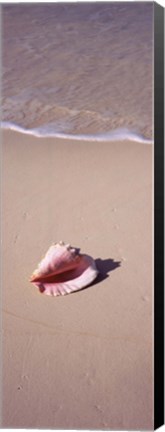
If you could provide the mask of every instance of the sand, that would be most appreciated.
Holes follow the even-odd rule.
[[[5,130],[2,137],[3,168],[2,179],[2,201],[3,219],[2,223],[3,245],[2,281],[3,333],[3,353],[2,428],[102,429],[153,429],[152,392],[153,379],[152,372],[152,248],[152,146],[129,142],[81,142],[33,137]],[[51,243],[63,240],[81,248],[82,252],[93,256],[101,273],[96,283],[86,289],[63,297],[53,298],[40,293],[29,281],[30,275]]]

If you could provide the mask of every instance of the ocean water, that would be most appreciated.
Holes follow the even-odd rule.
[[[71,137],[97,139],[135,139],[140,142],[148,143],[153,140],[152,108],[153,104],[153,3],[147,2],[124,2],[109,2],[83,3],[2,4],[1,9],[2,35],[2,127],[16,129],[22,132],[31,133],[37,136],[48,136]]]

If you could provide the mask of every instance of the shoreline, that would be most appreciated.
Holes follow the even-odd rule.
[[[80,135],[76,135],[57,132],[49,132],[51,131],[44,132],[45,129],[50,129],[45,126],[40,127],[32,129],[27,129],[14,123],[12,123],[5,121],[1,121],[1,127],[2,131],[5,130],[13,130],[13,131],[33,136],[39,138],[50,138],[65,139],[79,141],[96,141],[102,142],[106,141],[110,142],[117,141],[134,141],[143,144],[148,144],[152,145],[154,142],[154,140],[145,137],[127,128],[118,128],[108,132],[88,135],[84,134]]]
[[[92,142],[44,138],[40,139],[13,131],[4,130],[2,134],[2,154],[3,158],[2,189],[3,287],[2,294],[3,316],[3,389],[2,428],[83,429],[107,430],[111,429],[140,430],[151,430],[153,426],[153,401],[152,386],[153,380],[152,347],[152,192],[153,185],[152,164],[153,146],[141,146],[134,142]],[[100,278],[88,288],[62,297],[50,297],[40,293],[29,281],[30,275],[52,242],[61,240],[70,243],[95,258],[100,271]]]

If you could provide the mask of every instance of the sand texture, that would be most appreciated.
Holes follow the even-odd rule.
[[[33,137],[6,130],[2,137],[3,168],[2,179],[2,207],[3,261],[2,265],[3,349],[2,428],[119,429],[151,429],[153,425],[152,396],[152,192],[152,146],[128,142],[81,142]],[[94,258],[100,271],[100,276],[92,286],[73,294],[54,298],[40,293],[29,281],[30,275],[51,244],[60,240],[69,242]]]

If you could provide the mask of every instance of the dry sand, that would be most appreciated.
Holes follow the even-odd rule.
[[[2,427],[14,428],[113,429],[152,429],[153,423],[152,398],[152,147],[130,142],[78,142],[53,139],[40,139],[6,130],[3,134],[3,181],[2,190],[3,228],[3,286],[2,290],[3,304],[3,390],[2,394],[3,412]],[[96,283],[86,289],[63,297],[53,298],[40,293],[29,281],[29,277],[50,244],[61,239],[81,248],[81,251],[94,257],[102,274]]]

